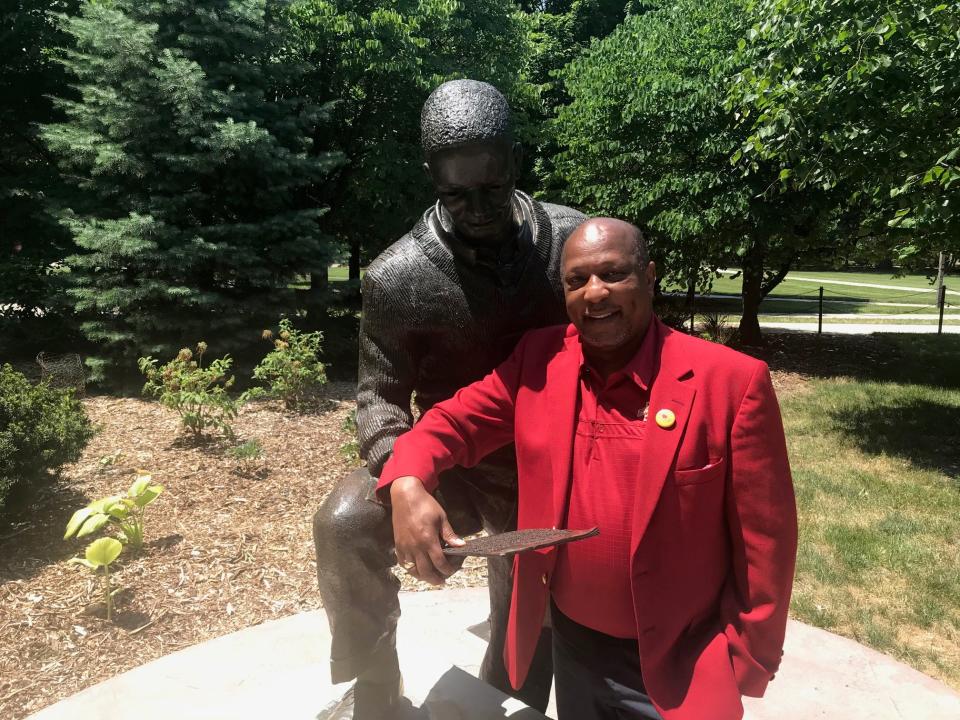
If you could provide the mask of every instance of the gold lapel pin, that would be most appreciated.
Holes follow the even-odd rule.
[[[655,421],[658,426],[664,429],[672,428],[676,422],[675,414],[670,409],[660,409],[655,416]]]

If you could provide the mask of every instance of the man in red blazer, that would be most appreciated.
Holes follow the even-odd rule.
[[[761,696],[780,662],[794,569],[797,535],[795,503],[780,413],[765,363],[726,348],[670,330],[652,314],[655,271],[638,228],[618,220],[596,219],[584,223],[568,238],[562,261],[562,279],[570,325],[527,332],[509,359],[486,377],[432,408],[410,432],[398,439],[378,485],[390,497],[398,561],[413,575],[438,584],[456,570],[441,552],[441,542],[462,543],[433,496],[439,472],[454,465],[471,466],[497,448],[515,441],[518,459],[520,528],[600,527],[599,537],[518,555],[504,660],[512,684],[519,687],[526,675],[549,603],[553,627],[557,701],[560,720],[663,717],[667,720],[730,720],[742,717],[741,695]]]

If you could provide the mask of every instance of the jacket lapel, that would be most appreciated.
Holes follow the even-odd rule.
[[[577,417],[575,417],[579,385],[580,354],[578,351],[576,334],[571,334],[572,325],[568,330],[564,348],[548,366],[546,385],[549,400],[548,409],[550,414],[556,421],[556,437],[551,447],[553,477],[552,481],[553,527],[562,527],[565,520],[571,480],[572,449]]]
[[[674,332],[657,321],[660,334],[659,364],[655,371],[651,389],[646,438],[644,444],[637,491],[635,496],[631,548],[631,555],[635,554],[648,525],[673,462],[686,427],[696,392],[693,385],[680,379],[691,376],[690,363],[682,357],[671,352],[673,344],[670,335]],[[675,421],[671,427],[663,428],[655,422],[656,413],[665,409],[674,413]]]

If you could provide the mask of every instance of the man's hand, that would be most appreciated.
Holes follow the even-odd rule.
[[[459,570],[459,564],[452,563],[442,552],[440,539],[451,545],[460,546],[465,543],[453,530],[442,507],[426,490],[418,478],[411,476],[396,478],[390,486],[393,528],[398,562],[408,573],[419,579],[435,585],[442,585],[447,577]]]

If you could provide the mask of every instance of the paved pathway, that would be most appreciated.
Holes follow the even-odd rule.
[[[835,285],[855,287],[864,287],[880,289],[899,290],[907,292],[925,292],[936,293],[936,287],[925,287],[921,288],[859,282],[805,277],[801,277],[794,275],[787,275],[788,281],[815,283],[824,285],[828,284]],[[739,270],[719,270],[721,274],[734,275],[740,272]],[[946,289],[946,295],[960,295],[960,291]]]
[[[823,333],[846,334],[900,333],[937,333],[938,328],[936,324],[922,325],[893,324],[881,323],[830,323],[825,320],[823,327]],[[761,329],[773,329],[786,331],[807,332],[817,333],[818,327],[818,322],[778,322],[760,320]],[[941,331],[945,334],[960,334],[960,325],[955,324],[951,325],[945,322]]]
[[[164,657],[99,684],[31,716],[28,720],[295,720],[315,720],[326,705],[346,691],[346,685],[331,686],[327,669],[329,635],[323,611],[297,615],[249,628]],[[789,623],[783,664],[764,699],[745,699],[746,720],[905,720],[957,720],[960,716],[960,696],[947,687],[891,659],[848,640],[799,623]],[[486,588],[400,594],[403,611],[398,641],[407,695],[415,704],[428,709],[431,720],[544,720],[544,716],[474,679],[486,645],[481,638],[488,606]]]

